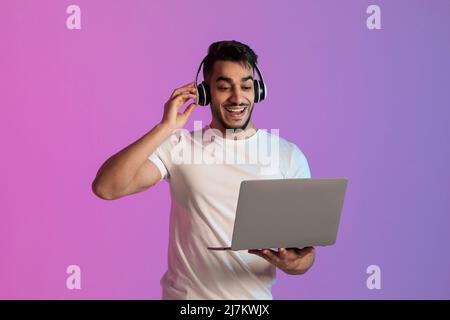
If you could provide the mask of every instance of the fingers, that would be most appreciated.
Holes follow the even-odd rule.
[[[195,88],[194,82],[191,82],[187,84],[180,87],[175,90],[175,91],[177,90],[181,90],[186,89]]]
[[[294,251],[298,252],[296,253],[302,256],[312,253],[315,253],[315,248],[313,247],[305,247],[301,249],[300,248],[296,248],[296,250]]]
[[[273,261],[273,260],[279,262],[288,258],[288,249],[284,248],[278,248],[278,252],[275,251],[270,249],[266,249],[258,250],[256,249],[248,250],[248,252],[254,254],[258,255],[262,257],[266,257]]]
[[[308,252],[315,252],[315,247],[307,247],[302,249]]]
[[[196,106],[197,106],[196,103],[193,103],[191,104],[184,110],[183,115],[187,117],[188,118]]]
[[[185,101],[191,98],[194,99],[196,99],[197,95],[189,92],[184,92],[182,93],[181,93],[172,98],[172,100],[176,100],[176,99],[180,100],[184,100]]]
[[[189,93],[180,93],[180,94],[173,98],[167,103],[170,105],[175,106],[176,110],[179,110],[184,104],[184,103],[190,99],[192,99],[195,101],[197,96],[195,94]]]
[[[179,91],[175,94],[171,96],[170,100],[174,100],[175,99],[181,95],[190,94],[196,96],[196,90],[194,89],[189,89],[191,90]]]
[[[287,250],[284,248],[279,248],[279,255],[281,259],[286,259],[287,257]]]
[[[195,86],[194,82],[192,82],[174,90],[171,96],[171,98],[173,98],[183,92],[195,92],[196,89]]]
[[[275,264],[279,264],[280,260],[280,259],[277,254],[273,250],[269,249],[263,249],[262,252],[263,255],[270,259],[271,262]]]
[[[261,249],[263,250],[251,249],[253,250],[248,250],[249,253],[258,255],[259,256],[276,265],[280,263],[280,259],[277,252],[270,249]]]

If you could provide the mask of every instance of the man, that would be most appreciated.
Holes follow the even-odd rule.
[[[274,170],[264,171],[263,164],[247,162],[254,147],[259,148],[258,141],[272,141],[275,137],[263,130],[257,130],[251,120],[255,98],[253,76],[258,57],[251,48],[237,41],[220,41],[212,44],[204,61],[203,74],[210,91],[212,119],[210,125],[192,132],[181,131],[196,105],[192,103],[182,112],[178,112],[189,99],[196,99],[197,93],[194,82],[174,90],[165,106],[162,121],[141,138],[107,160],[100,169],[92,185],[94,193],[103,199],[110,200],[143,191],[163,180],[169,181],[172,201],[169,234],[168,269],[161,280],[163,299],[272,299],[271,288],[275,278],[276,266],[288,274],[304,274],[313,264],[315,257],[315,248],[281,248],[277,251],[271,249],[242,251],[208,251],[207,246],[225,246],[230,245],[240,183],[244,180],[278,178],[311,178],[307,159],[297,146],[279,137]],[[244,160],[244,164],[223,161],[231,151]],[[209,157],[207,162],[202,156],[193,162],[185,161],[195,159],[195,154]],[[271,112],[268,107],[264,112]]]

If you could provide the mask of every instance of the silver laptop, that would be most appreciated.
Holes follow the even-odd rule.
[[[246,180],[241,182],[232,239],[231,247],[207,247],[211,250],[240,250],[289,247],[327,246],[335,244],[348,180],[344,178],[315,178],[313,179],[283,179],[261,180]]]

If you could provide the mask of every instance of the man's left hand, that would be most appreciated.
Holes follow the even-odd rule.
[[[293,275],[304,274],[311,267],[314,262],[315,258],[315,247],[306,247],[302,249],[296,248],[279,248],[278,252],[270,249],[264,249],[260,250],[256,249],[248,250],[249,253],[258,255],[282,270],[286,273]]]

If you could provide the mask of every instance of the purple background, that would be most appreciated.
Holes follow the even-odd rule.
[[[160,299],[159,280],[166,268],[169,208],[168,183],[162,183],[140,194],[109,202],[96,198],[91,191],[91,183],[102,161],[148,132],[161,118],[163,105],[173,89],[193,80],[196,70],[210,43],[218,40],[235,39],[249,44],[257,53],[269,90],[268,100],[258,105],[253,115],[256,126],[267,129],[280,128],[280,135],[297,144],[308,157],[313,177],[348,176],[349,185],[337,243],[334,247],[318,248],[316,264],[306,275],[294,277],[279,272],[273,291],[275,299],[369,299],[450,298],[450,175],[449,171],[450,105],[450,1],[224,1],[123,1],[2,0],[0,15],[0,137],[1,141],[0,238],[0,298]],[[74,2],[82,9],[82,30],[66,29],[66,7]],[[382,11],[382,30],[366,29],[366,9],[369,4],[379,4]],[[82,274],[82,290],[66,289],[66,266],[79,264]],[[373,264],[381,266],[381,290],[368,290],[366,268]],[[186,127],[192,129],[194,120],[210,121],[210,110],[198,106]]]

